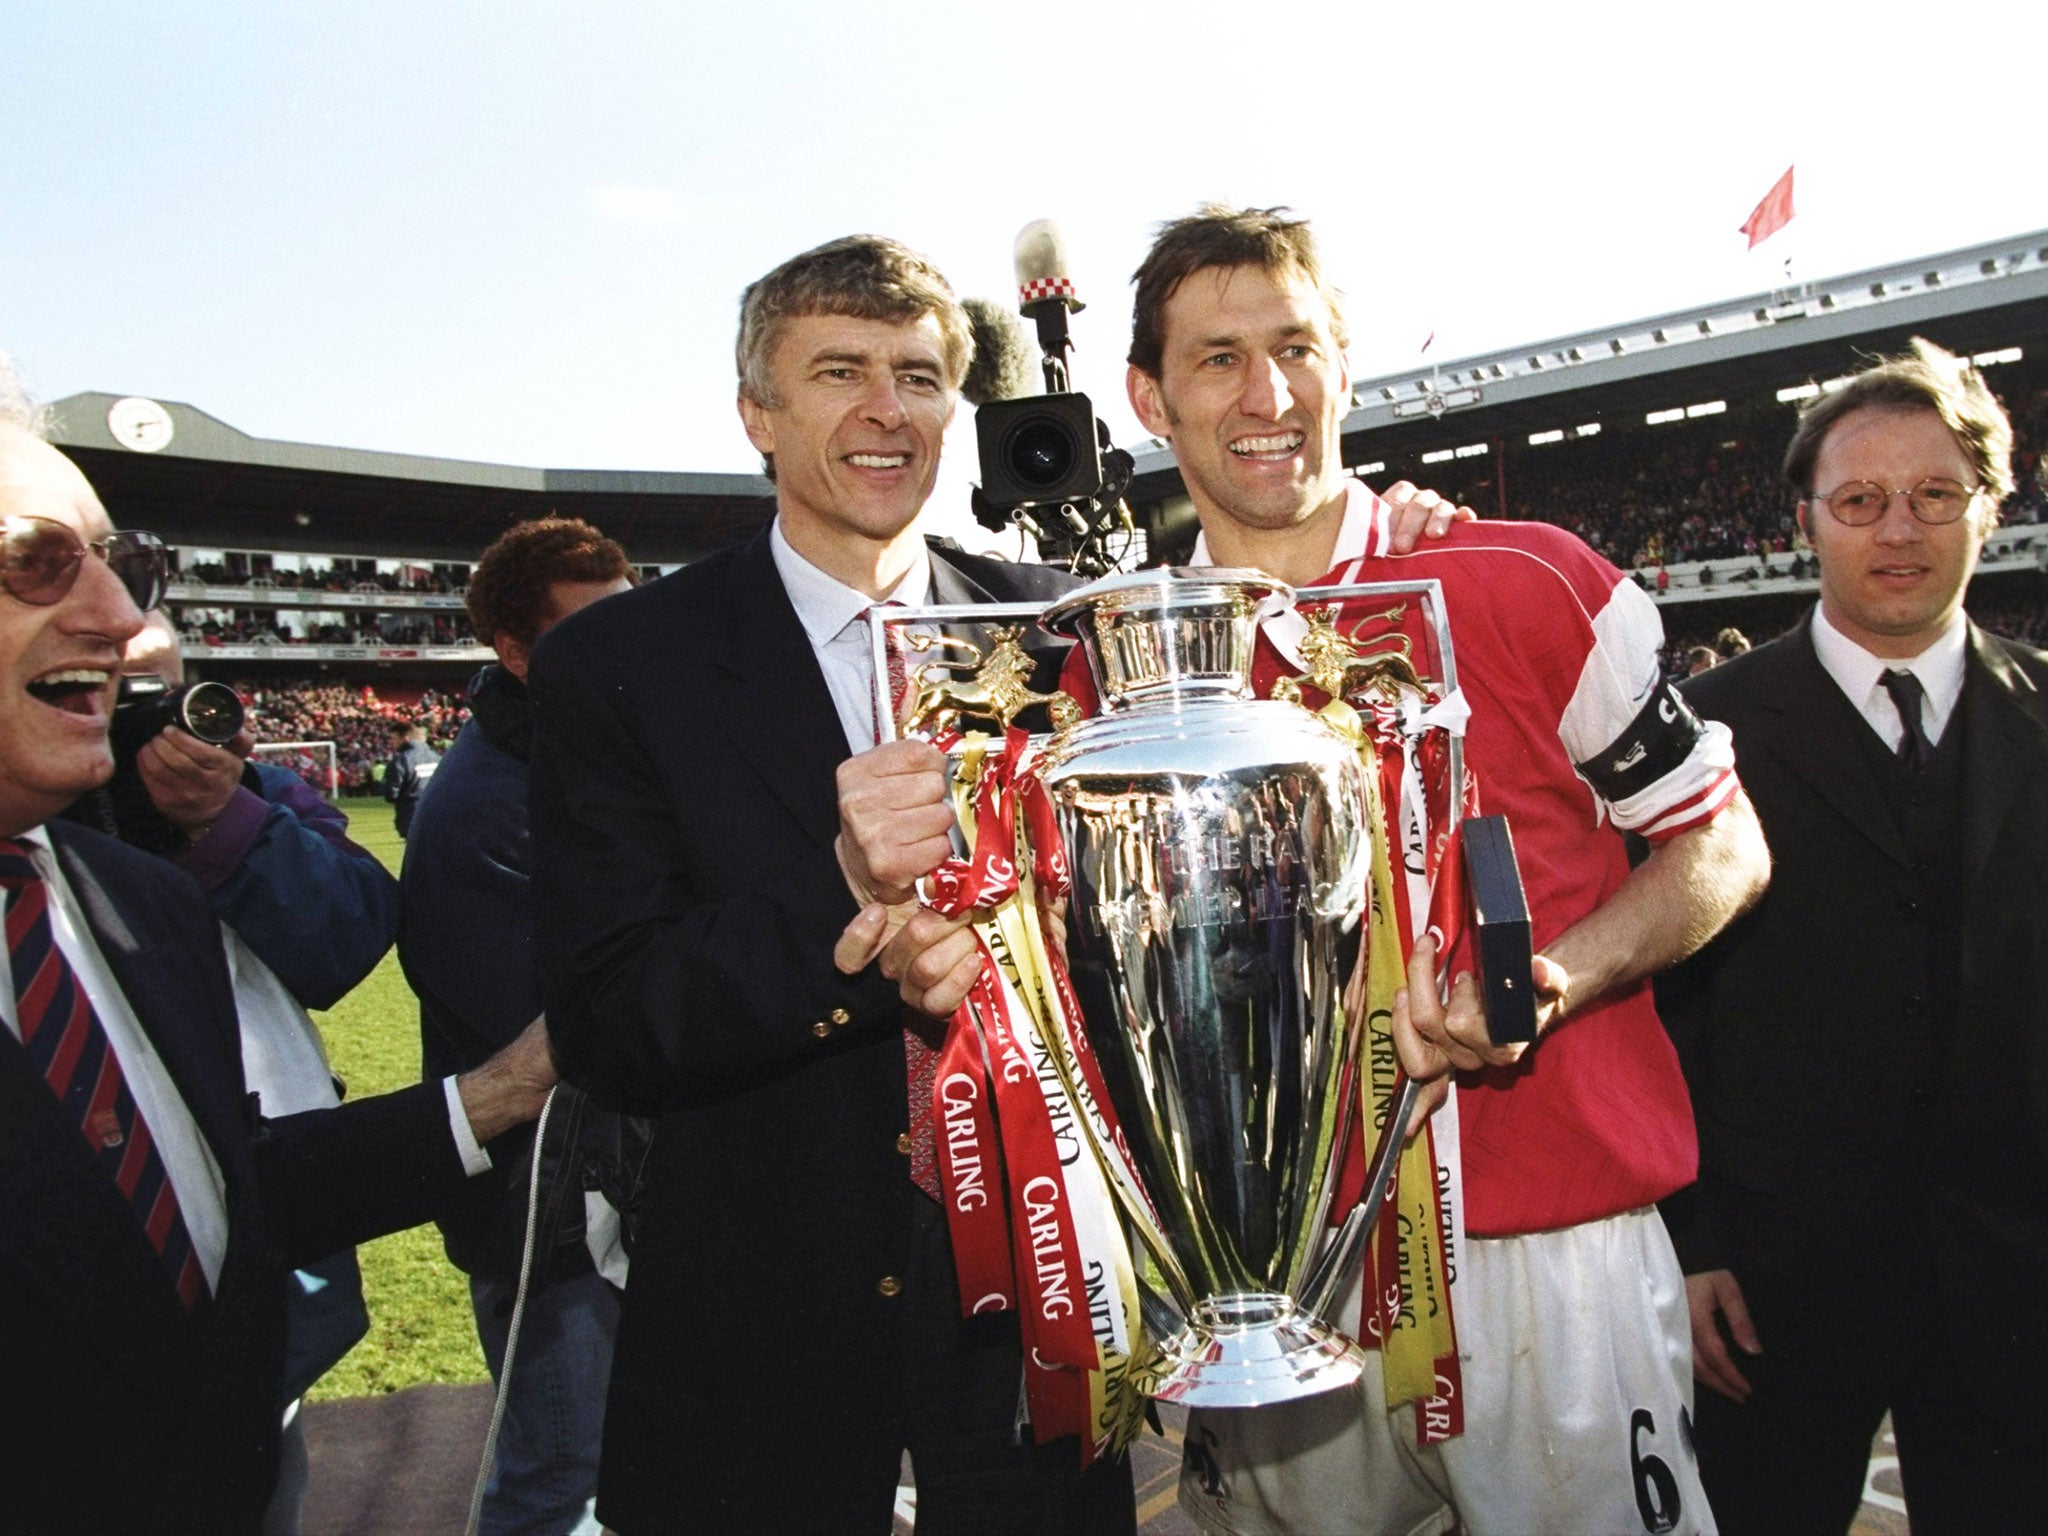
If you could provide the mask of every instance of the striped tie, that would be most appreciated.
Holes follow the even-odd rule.
[[[88,996],[54,940],[47,887],[23,842],[0,838],[0,892],[5,892],[5,929],[20,1037],[29,1057],[82,1132],[99,1166],[125,1197],[187,1310],[197,1308],[206,1297],[205,1279],[163,1163]]]

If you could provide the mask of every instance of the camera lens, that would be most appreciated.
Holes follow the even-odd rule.
[[[1009,460],[1012,471],[1021,482],[1032,487],[1046,487],[1060,484],[1071,471],[1075,462],[1075,444],[1065,424],[1055,419],[1041,417],[1022,422],[1011,438]]]
[[[188,733],[212,745],[224,745],[233,739],[242,727],[244,711],[239,697],[232,688],[217,682],[202,682],[189,686],[178,701],[179,723]]]

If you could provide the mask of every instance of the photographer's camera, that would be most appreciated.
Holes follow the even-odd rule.
[[[110,741],[118,764],[131,764],[143,746],[171,725],[211,745],[225,746],[241,731],[245,712],[236,690],[218,682],[199,682],[174,686],[153,675],[123,676],[110,726]]]
[[[223,748],[233,741],[245,723],[242,701],[233,688],[215,681],[173,685],[152,674],[123,676],[109,728],[109,739],[116,771],[106,784],[87,793],[64,813],[70,819],[113,836],[143,851],[170,857],[187,845],[187,838],[154,804],[136,763],[140,751],[167,729],[176,729],[210,745]]]

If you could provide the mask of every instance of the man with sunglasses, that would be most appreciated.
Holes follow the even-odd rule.
[[[1699,1120],[1701,1181],[1663,1207],[1688,1280],[1701,1473],[1723,1532],[1844,1530],[1857,1512],[1874,1432],[1890,1410],[1914,1532],[2017,1530],[2039,1524],[2036,1460],[2048,1434],[2048,830],[2048,654],[1981,632],[1962,612],[1963,593],[2012,481],[2010,425],[1969,365],[1917,339],[1908,353],[1867,370],[1805,411],[1784,461],[1802,532],[1819,559],[1821,601],[1791,633],[1687,681],[1683,690],[1698,712],[1732,727],[1742,774],[1772,847],[1775,874],[1759,906],[1657,986],[1659,1008],[1678,1043]]]
[[[117,534],[78,468],[19,424],[0,418],[0,900],[8,969],[0,994],[0,1353],[17,1412],[0,1446],[0,1523],[15,1531],[255,1531],[275,1480],[290,1268],[432,1217],[489,1161],[478,1145],[536,1116],[555,1075],[539,1029],[473,1073],[340,1107],[266,1121],[246,1093],[230,977],[218,923],[193,879],[164,861],[57,818],[59,812],[111,773],[107,720],[125,647],[164,590],[162,548],[146,535]]]

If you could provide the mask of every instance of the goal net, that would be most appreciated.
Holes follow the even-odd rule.
[[[253,749],[253,756],[290,769],[326,798],[333,801],[338,792],[338,760],[336,743],[332,740],[278,743],[259,743]]]

